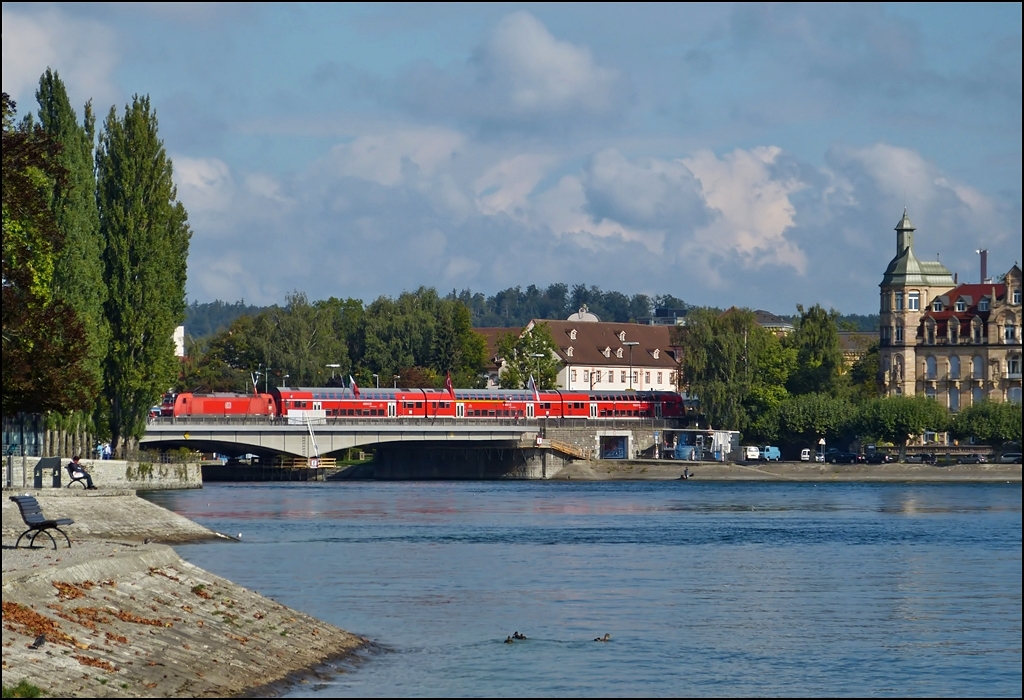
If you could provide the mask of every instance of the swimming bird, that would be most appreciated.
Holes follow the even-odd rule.
[[[608,642],[612,639],[611,638],[610,634],[606,633],[603,637],[598,637],[593,640],[593,641],[598,642]]]
[[[527,638],[526,636],[516,631],[512,636],[513,641],[514,640],[526,640]]]
[[[508,636],[504,642],[506,644],[513,644],[514,642],[511,636]]]

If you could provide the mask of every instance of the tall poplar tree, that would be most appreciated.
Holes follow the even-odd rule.
[[[73,308],[84,325],[84,337],[78,340],[85,346],[84,368],[97,388],[102,382],[102,364],[107,348],[107,330],[103,306],[106,296],[103,274],[103,240],[100,234],[94,165],[95,118],[89,102],[84,107],[83,123],[79,124],[62,81],[57,73],[48,69],[41,77],[36,95],[39,107],[38,116],[41,127],[60,147],[55,159],[65,172],[65,178],[53,179],[49,193],[49,204],[64,243],[55,256],[53,275],[53,295]],[[84,416],[87,431],[105,433],[106,403],[98,393]],[[81,427],[83,413],[63,416],[61,428],[74,429]]]
[[[149,409],[174,382],[179,369],[172,342],[173,329],[184,319],[187,254],[191,235],[184,206],[177,201],[171,162],[158,135],[157,119],[148,97],[135,96],[120,119],[113,107],[105,120],[96,157],[97,189],[100,229],[105,241],[104,274],[108,296],[103,308],[110,328],[109,348],[104,366],[105,393],[110,407],[110,429],[115,450],[142,435]]]

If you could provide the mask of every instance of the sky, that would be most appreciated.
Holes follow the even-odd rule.
[[[1021,4],[795,5],[459,5],[3,4],[2,82],[21,112],[34,110],[39,75],[49,66],[62,76],[77,107],[91,99],[101,117],[136,94],[150,94],[192,231],[187,290],[189,300],[280,304],[294,290],[311,298],[392,296],[422,286],[492,293],[512,285],[583,284],[626,293],[671,294],[693,304],[761,308],[784,314],[814,302],[849,313],[877,313],[879,281],[895,250],[895,227],[906,207],[916,227],[915,251],[920,259],[939,259],[965,281],[978,281],[978,248],[989,249],[989,271],[1004,272],[1021,259]]]

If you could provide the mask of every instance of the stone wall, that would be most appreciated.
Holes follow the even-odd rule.
[[[200,465],[196,463],[175,463],[167,464],[118,460],[83,460],[82,463],[93,478],[94,485],[102,489],[110,488],[142,490],[152,490],[202,488],[202,476]],[[33,485],[33,472],[39,457],[13,457],[13,488],[22,489],[22,465],[25,465],[26,480],[23,484],[30,489]],[[70,480],[64,467],[70,460],[61,458],[61,487],[66,487]],[[43,488],[52,488],[51,470],[45,470],[43,477]],[[3,465],[6,470],[6,458]],[[71,488],[80,488],[77,484]]]

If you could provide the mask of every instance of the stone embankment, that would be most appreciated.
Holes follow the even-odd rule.
[[[659,480],[678,479],[688,468],[692,479],[712,481],[902,482],[1022,482],[1021,464],[995,464],[939,466],[915,464],[857,465],[839,465],[799,462],[785,462],[741,464],[735,463],[668,461],[660,460],[595,460],[571,462],[547,478],[553,479],[584,480],[619,480],[642,479]]]
[[[89,472],[98,487],[143,490],[202,488],[202,473],[199,463],[174,463],[170,464],[116,460],[92,460],[84,459],[80,461]],[[32,487],[34,467],[41,459],[37,457],[13,457],[13,488]],[[43,478],[43,488],[52,488],[52,472],[46,469]],[[61,487],[66,487],[69,482],[67,471],[62,466],[60,470]],[[62,457],[60,465],[66,465],[70,460]],[[78,484],[71,486],[72,490],[81,488]]]
[[[5,498],[12,492],[5,491],[3,513],[3,597],[2,662],[5,687],[25,680],[53,696],[110,697],[223,696],[255,691],[350,652],[366,641],[275,602],[181,560],[171,548],[158,541],[183,542],[219,537],[216,533],[136,497],[133,492],[95,492],[37,496],[46,517],[72,517],[76,523],[66,528],[74,545],[53,550],[47,537],[47,548],[13,549],[15,539],[23,529],[17,508]],[[42,635],[46,639],[38,649],[31,646]]]

